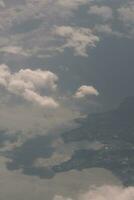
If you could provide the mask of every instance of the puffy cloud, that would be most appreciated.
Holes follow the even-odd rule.
[[[54,107],[54,108],[58,106],[58,105],[57,101],[56,103],[54,99],[50,97],[44,96],[43,97],[35,92],[34,92],[30,90],[26,90],[24,94],[24,98],[28,100],[29,101],[33,102],[33,103],[35,102],[42,106],[50,108]]]
[[[16,72],[12,72],[8,66],[3,64],[4,65],[0,65],[0,111],[1,109],[0,116],[1,120],[0,121],[0,130],[5,130],[13,135],[20,132],[21,143],[22,141],[30,137],[34,137],[36,135],[45,135],[49,133],[53,133],[64,128],[68,128],[74,126],[74,119],[81,117],[79,110],[75,110],[62,99],[60,99],[59,94],[59,90],[57,90],[57,82],[58,78],[55,74],[50,71],[43,70],[39,69],[34,70],[30,69],[22,69]],[[54,97],[58,99],[56,102],[54,99]],[[56,108],[54,111],[50,108]],[[47,94],[44,97],[43,94]]]
[[[123,188],[125,187],[116,186],[106,185],[108,186],[104,186],[98,187],[90,188],[88,192],[84,194],[78,196],[77,200],[113,200],[111,199],[118,200],[133,200],[134,198],[134,187],[129,187]],[[74,200],[71,198],[67,198],[62,196],[56,195],[53,200]]]
[[[93,34],[92,30],[89,28],[72,27],[70,26],[59,26],[61,27],[56,27],[53,32],[57,35],[64,38],[65,40],[65,44],[64,44],[60,47],[60,51],[62,51],[66,48],[72,48],[74,51],[75,55],[84,56],[88,56],[87,52],[87,48],[90,47],[95,47],[97,42],[99,42],[99,37]]]
[[[82,85],[84,86],[82,86],[79,88],[78,89],[76,92],[74,97],[77,98],[81,98],[92,95],[98,96],[99,94],[99,92],[92,86]]]
[[[4,87],[10,92],[14,94],[18,95],[31,102],[48,108],[55,108],[59,105],[58,104],[52,97],[46,96],[41,96],[38,91],[42,90],[43,89],[47,89],[48,91],[52,91],[56,89],[57,86],[56,83],[58,79],[58,77],[53,73],[49,71],[45,71],[38,69],[34,70],[28,69],[22,69],[19,71],[15,73],[11,73],[11,72],[8,66],[4,65],[1,65],[0,68],[0,85]]]
[[[124,30],[124,36],[128,38],[129,39],[133,39],[134,37],[134,2],[131,2],[131,1],[123,5],[119,8],[117,10],[117,14],[119,22],[120,23],[122,23]]]
[[[0,65],[0,118],[0,129],[5,130],[12,133],[21,132],[20,137],[22,136],[22,140],[28,137],[32,137],[36,135],[41,135],[56,132],[56,130],[61,130],[64,128],[69,128],[75,125],[74,119],[78,118],[82,116],[84,112],[80,111],[82,106],[84,105],[76,106],[76,101],[75,97],[72,101],[72,95],[66,96],[66,93],[61,92],[57,88],[57,83],[58,79],[57,75],[49,71],[38,69],[34,70],[30,69],[23,69],[16,71],[11,71],[9,67],[3,64],[4,65]],[[56,108],[54,111],[49,108]]]
[[[88,4],[93,0],[72,0],[74,1],[66,0],[50,0],[52,1],[46,0],[27,0],[22,4],[17,2],[17,5],[13,3],[8,3],[12,6],[8,6],[7,2],[7,7],[4,11],[0,13],[0,30],[2,29],[3,33],[1,37],[0,43],[2,46],[1,52],[2,51],[6,53],[10,53],[16,55],[21,55],[21,57],[8,57],[8,60],[12,59],[16,60],[22,59],[22,56],[34,56],[43,57],[47,56],[50,57],[63,50],[68,47],[73,49],[76,55],[87,56],[87,47],[95,46],[96,42],[99,41],[99,38],[93,34],[91,30],[77,27],[78,28],[73,28],[73,32],[78,32],[73,37],[70,35],[70,43],[69,38],[64,37],[59,35],[58,40],[56,35],[51,34],[51,30],[54,25],[60,26],[70,21],[71,17],[80,6]],[[59,37],[63,42],[63,37],[65,40],[65,42],[69,42],[68,44],[63,45],[59,48],[60,44],[59,43]],[[73,40],[72,45],[71,43],[72,38]],[[5,57],[3,58],[7,61]],[[76,40],[73,38],[76,37]]]
[[[102,19],[108,21],[106,20],[112,19],[113,15],[113,12],[111,8],[107,6],[101,6],[93,5],[95,6],[91,6],[89,10],[89,14],[91,14],[101,17]]]
[[[125,6],[120,7],[118,10],[118,12],[120,20],[124,22],[125,23],[130,24],[134,24],[134,3],[130,4],[132,3],[129,4]]]
[[[76,22],[72,16],[73,13],[75,16],[75,11],[83,5],[87,5],[87,8],[91,3],[90,11],[88,12],[92,12],[106,20],[112,18],[112,11],[110,7],[106,6],[98,6],[93,4],[97,1],[91,0],[50,0],[25,0],[19,1],[12,0],[5,1],[6,7],[0,13],[0,31],[2,30],[1,38],[0,39],[0,43],[4,52],[23,55],[19,57],[14,56],[6,58],[2,55],[4,60],[8,60],[12,59],[16,61],[21,60],[23,56],[29,56],[46,57],[44,56],[50,57],[62,51],[66,48],[73,48],[75,55],[87,56],[87,48],[90,47],[95,46],[97,41],[99,41],[99,39],[91,29],[79,27],[79,18]],[[72,27],[73,30],[70,30],[70,35],[66,36],[66,35],[62,36],[58,33],[59,37],[57,38],[55,35],[51,34],[51,30],[54,25],[60,26],[64,25],[64,27],[69,24],[77,24],[78,27]],[[86,15],[82,15],[82,19],[81,20],[85,23],[87,20]],[[61,47],[59,40],[64,44]],[[95,21],[91,22],[95,25]],[[63,38],[65,41],[63,42]]]

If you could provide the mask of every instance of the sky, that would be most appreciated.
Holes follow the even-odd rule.
[[[30,163],[36,166],[49,168],[50,164],[56,164],[68,160],[73,154],[73,152],[82,148],[89,149],[101,149],[104,144],[87,142],[81,143],[64,144],[59,134],[65,131],[70,130],[78,125],[76,119],[85,118],[89,113],[100,112],[114,108],[125,98],[134,95],[133,85],[134,63],[134,0],[0,0],[0,164],[1,162],[0,172],[1,176],[0,187],[1,200],[24,199],[30,200],[35,199],[43,200],[44,197],[53,200],[110,200],[111,196],[115,195],[115,199],[132,200],[134,196],[134,187],[125,188],[110,171],[104,171],[100,168],[97,172],[103,184],[89,189],[92,183],[88,183],[92,174],[89,169],[80,173],[76,171],[62,173],[57,175],[49,181],[47,180],[42,180],[38,177],[30,176],[23,173],[20,166],[23,162]],[[11,155],[15,155],[20,167],[14,171],[10,170],[7,165],[12,159]],[[76,192],[72,192],[69,186],[72,182],[72,176],[75,176]],[[34,152],[34,158],[29,159],[31,155],[26,155],[29,149]],[[89,170],[89,178],[82,188],[85,177]],[[108,174],[105,182],[101,173]],[[95,181],[92,176],[94,186],[98,182],[99,178]],[[42,139],[43,151],[39,146]],[[78,180],[82,179],[80,185],[77,184]],[[63,180],[63,189],[60,185]],[[109,183],[109,178],[114,181]],[[109,190],[108,194],[103,191]],[[55,183],[59,183],[59,188]],[[67,181],[64,180],[69,177]],[[18,192],[16,189],[17,184]]]

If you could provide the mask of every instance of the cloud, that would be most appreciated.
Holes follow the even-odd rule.
[[[59,105],[58,104],[53,98],[48,96],[44,96],[40,95],[38,91],[39,91],[42,89],[46,89],[51,91],[55,90],[57,86],[56,81],[57,83],[58,78],[55,74],[49,71],[45,71],[38,69],[34,70],[28,69],[22,69],[19,71],[15,73],[11,73],[11,72],[8,66],[4,65],[1,65],[0,68],[0,85],[10,92],[24,98],[24,99],[29,101],[30,102],[35,103],[41,106],[48,108],[55,108]]]
[[[70,160],[70,156],[63,154],[54,153],[51,158],[45,158],[47,159],[39,158],[35,161],[35,162],[34,166],[37,167],[49,167],[57,165],[61,165],[60,164],[69,160]]]
[[[107,6],[101,6],[93,5],[95,6],[91,6],[88,13],[91,14],[95,15],[99,17],[100,17],[105,21],[112,19],[113,15],[113,12],[111,8]]]
[[[126,36],[129,39],[133,39],[134,35],[134,2],[129,2],[123,5],[119,8],[117,10],[117,14],[119,22],[123,25],[124,31],[125,38]]]
[[[79,7],[79,6],[87,4],[90,4],[88,3],[93,1],[91,0],[72,0],[74,1],[68,0],[52,0],[51,3],[52,4],[56,7],[60,9],[62,6],[62,9],[65,9],[69,11],[78,9]],[[27,2],[27,4],[38,5],[48,5],[50,1],[48,0],[26,0]]]
[[[0,65],[0,118],[0,130],[5,130],[13,135],[19,132],[21,138],[19,141],[20,145],[20,140],[22,141],[30,137],[37,135],[45,135],[49,133],[57,132],[64,129],[72,127],[77,124],[75,124],[74,119],[82,117],[83,113],[80,108],[84,105],[76,106],[76,101],[75,97],[72,102],[72,95],[66,96],[67,94],[64,92],[59,90],[58,85],[57,87],[58,76],[50,71],[38,69],[34,70],[26,68],[27,69],[21,69],[17,71],[14,68],[13,72],[8,66],[3,64],[4,65]]]
[[[72,9],[70,10],[75,9],[76,9],[80,6],[86,4],[87,4],[93,0],[72,0],[74,1],[70,0],[57,0],[56,4],[61,6],[67,9]]]
[[[5,8],[5,4],[3,0],[0,0],[0,6],[1,8]]]
[[[96,24],[94,27],[94,31],[98,33],[96,34],[102,34],[104,37],[105,35],[108,36],[123,37],[124,37],[126,36],[122,33],[118,31],[112,29],[111,25],[107,24]]]
[[[131,3],[126,5],[121,7],[117,10],[119,15],[120,20],[127,24],[128,26],[128,24],[132,24],[133,26],[134,22],[134,3]]]
[[[34,103],[35,102],[40,105],[44,107],[51,108],[55,108],[59,105],[58,104],[57,101],[56,103],[54,99],[50,97],[44,96],[43,97],[35,92],[34,92],[30,90],[25,90],[24,97],[25,99]]]
[[[80,56],[88,57],[86,56],[88,56],[87,49],[87,48],[94,47],[95,47],[97,42],[99,42],[99,37],[93,34],[91,29],[89,28],[74,27],[68,26],[59,26],[61,27],[56,27],[53,31],[54,34],[61,37],[65,40],[65,44],[62,45],[59,50],[62,52],[65,48],[69,48],[73,49],[75,55]]]
[[[57,75],[49,71],[37,69],[36,70],[28,69],[22,69],[16,72],[12,72],[9,67],[3,64],[4,65],[0,65],[0,118],[0,130],[5,130],[14,137],[15,134],[18,133],[18,139],[15,145],[19,145],[25,141],[28,138],[34,137],[36,135],[45,135],[51,133],[59,133],[59,130],[67,129],[75,125],[74,119],[81,117],[79,110],[74,109],[63,100],[60,99],[59,91],[57,87],[57,83],[58,79]],[[12,144],[6,144],[6,148],[13,146]],[[57,99],[57,101],[54,100]]]
[[[52,200],[56,194],[60,194],[60,196],[63,196],[63,199],[68,196],[71,196],[71,200],[76,198],[74,196],[78,195],[82,191],[87,191],[89,187],[93,184],[97,184],[104,185],[102,184],[109,182],[107,183],[119,184],[116,182],[118,182],[116,178],[112,175],[110,171],[99,168],[97,170],[96,168],[78,171],[74,170],[67,172],[61,173],[57,173],[55,177],[52,179],[41,179],[37,177],[32,177],[21,174],[21,170],[15,171],[10,171],[6,169],[6,162],[9,160],[4,157],[0,157],[1,174],[0,189],[1,199],[4,200],[18,200],[16,199],[22,200],[26,199],[31,200],[42,200],[47,199]],[[104,179],[105,176],[105,181]]]
[[[98,96],[99,94],[99,92],[92,86],[83,85],[82,87],[81,85],[80,89],[79,87],[74,96],[76,98],[81,98],[92,95]]]
[[[6,47],[2,47],[0,50],[0,52],[5,53],[17,55],[28,56],[28,53],[25,52],[22,47],[16,46],[4,46]]]
[[[56,195],[53,200],[73,200],[70,198],[65,198],[61,196],[57,195]]]
[[[75,199],[69,198],[64,197],[60,195],[56,195],[53,200],[113,200],[111,199],[118,200],[133,200],[134,198],[134,187],[129,187],[123,188],[125,187],[116,186],[106,185],[108,186],[94,187],[89,189],[89,191],[84,194],[77,196],[79,197]]]
[[[72,157],[76,151],[83,150],[91,150],[98,151],[102,149],[105,145],[97,141],[93,142],[85,141],[84,140],[79,142],[80,141],[74,142],[64,143],[64,141],[60,138],[56,138],[58,139],[54,139],[54,141],[52,143],[52,148],[54,148],[54,152],[52,156],[49,158],[37,158],[34,163],[36,167],[50,167],[55,165],[59,165],[63,163],[64,162],[71,160]]]
[[[105,21],[111,19],[112,15],[112,9],[104,4],[100,6],[94,5],[96,1],[92,0],[50,0],[28,0],[20,2],[21,1],[12,0],[11,2],[9,1],[5,1],[7,6],[0,13],[0,31],[2,30],[0,41],[2,48],[5,53],[13,53],[14,56],[4,57],[7,55],[1,53],[3,59],[6,63],[11,61],[18,61],[22,62],[22,59],[29,59],[27,58],[21,58],[26,56],[31,58],[31,56],[38,58],[51,57],[56,55],[62,52],[67,48],[72,49],[75,55],[84,56],[88,56],[88,48],[96,46],[97,42],[99,41],[99,37],[95,34],[96,32],[92,31],[92,25],[95,26],[96,21],[92,20],[92,24],[89,28],[84,28],[87,20],[88,19],[86,13],[81,16],[82,18],[71,17],[75,15],[77,10],[83,5],[87,5],[87,9],[91,3],[90,12],[98,16]],[[70,33],[62,35],[57,28],[70,28]],[[56,34],[51,33],[51,31],[56,24]],[[77,27],[71,27],[73,24],[77,24]],[[83,20],[83,28],[81,23]],[[20,55],[20,57],[15,55]]]
[[[0,130],[5,130],[10,134],[14,136],[14,134],[18,133],[19,145],[29,138],[34,137],[38,135],[42,135],[53,134],[53,133],[57,134],[61,133],[61,131],[66,129],[67,130],[71,128],[75,125],[74,119],[78,118],[81,116],[79,112],[75,111],[70,108],[66,106],[61,106],[54,110],[54,111],[50,109],[42,109],[42,107],[30,105],[31,104],[19,104],[17,103],[14,105],[11,100],[8,104],[1,103],[0,106],[0,111],[1,109],[0,116]]]

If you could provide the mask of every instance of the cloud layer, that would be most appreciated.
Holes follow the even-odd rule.
[[[113,200],[111,199],[118,200],[133,200],[134,198],[134,187],[122,188],[124,187],[114,186],[103,186],[101,187],[97,187],[99,188],[95,187],[90,189],[89,192],[86,193],[78,196],[77,200]],[[71,198],[67,198],[62,196],[56,195],[53,200],[74,200]]]

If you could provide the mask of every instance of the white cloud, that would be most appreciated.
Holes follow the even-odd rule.
[[[53,32],[57,35],[63,38],[64,38],[65,42],[60,48],[61,52],[62,51],[66,48],[72,48],[75,54],[75,55],[84,56],[88,56],[87,52],[87,48],[91,47],[95,47],[97,42],[99,42],[99,37],[93,34],[92,30],[89,28],[72,27],[70,26],[63,26],[59,27],[56,27]]]
[[[8,59],[22,59],[22,56],[29,56],[33,55],[34,56],[43,57],[47,56],[50,57],[54,55],[60,51],[62,51],[66,48],[73,48],[75,55],[87,56],[87,51],[85,50],[89,47],[95,46],[96,42],[98,42],[99,38],[93,34],[91,30],[78,27],[72,30],[76,32],[77,42],[73,37],[73,43],[71,47],[71,36],[70,34],[70,43],[60,46],[59,42],[59,37],[63,42],[63,38],[65,39],[65,43],[68,39],[59,35],[58,40],[56,35],[51,34],[52,27],[56,25],[60,26],[70,21],[71,17],[80,6],[88,4],[89,5],[92,0],[50,0],[52,1],[46,0],[26,0],[24,4],[19,4],[7,7],[3,12],[0,12],[0,27],[4,34],[2,34],[0,42],[3,52],[12,54],[17,55],[23,55],[19,57],[8,57]],[[6,61],[7,59],[3,56]],[[20,10],[20,12],[17,11]],[[7,33],[10,32],[10,34]]]
[[[118,186],[114,186],[106,185],[108,186],[104,186],[98,187],[90,188],[88,192],[84,194],[77,196],[79,197],[75,199],[69,198],[68,198],[58,195],[55,196],[53,200],[114,200],[112,199],[117,200],[133,200],[134,198],[134,187],[126,187],[126,188]]]
[[[4,46],[6,47],[2,47],[0,50],[0,52],[12,54],[17,55],[17,54],[25,56],[28,56],[28,53],[24,51],[22,47],[16,46]]]
[[[113,15],[113,12],[111,8],[107,6],[101,6],[93,5],[95,6],[91,6],[89,10],[89,14],[92,14],[100,17],[104,20],[106,21],[112,19]]]
[[[0,65],[0,118],[0,130],[7,130],[7,132],[12,133],[21,132],[20,137],[22,137],[22,141],[30,137],[37,135],[45,135],[51,132],[51,133],[68,128],[69,128],[75,125],[74,119],[78,118],[82,116],[84,112],[80,112],[82,105],[76,107],[76,101],[75,97],[72,102],[72,95],[68,96],[59,91],[57,87],[57,83],[58,79],[57,75],[49,71],[38,69],[34,70],[30,69],[22,69],[18,71],[11,71],[9,67],[3,64],[4,65]],[[57,108],[54,110],[50,108]],[[18,142],[20,143],[21,138]]]
[[[134,24],[134,3],[130,4],[132,3],[129,4],[125,6],[120,7],[118,10],[119,17],[121,21],[122,21],[128,25],[129,24]]]
[[[74,96],[76,98],[81,98],[92,95],[98,96],[99,94],[99,92],[92,86],[83,85],[82,87],[81,85],[80,89],[79,87]]]
[[[35,102],[40,105],[44,107],[50,108],[54,108],[52,107],[56,108],[58,105],[58,104],[54,99],[50,97],[44,96],[43,97],[35,92],[30,90],[25,90],[24,94],[24,98],[28,100],[29,101],[33,102],[33,103]]]
[[[22,56],[18,57],[7,57],[9,58],[3,56],[6,61],[12,59],[17,60],[21,60],[23,56],[34,56],[43,57],[47,56],[50,57],[61,51],[63,52],[65,48],[70,48],[74,50],[75,55],[87,56],[87,48],[90,47],[95,46],[99,39],[95,33],[89,28],[83,28],[79,26],[79,22],[76,23],[72,17],[72,16],[79,7],[86,4],[88,8],[91,3],[90,12],[91,12],[106,20],[112,18],[112,11],[110,7],[106,6],[100,6],[94,5],[94,0],[38,0],[26,0],[25,3],[13,3],[13,5],[6,3],[7,7],[0,12],[0,30],[3,31],[0,39],[0,43],[4,52],[22,55]],[[56,25],[60,27],[65,27],[67,24],[77,24],[78,27],[71,27],[70,34],[62,36],[59,32],[56,34],[60,36],[58,38],[54,35],[51,32],[52,27]],[[82,21],[87,21],[86,16],[82,15]],[[63,46],[59,44],[62,42]],[[131,13],[134,11],[132,9]]]
[[[59,105],[58,104],[52,97],[40,95],[40,93],[39,93],[41,89],[47,89],[48,91],[52,91],[56,89],[57,85],[56,83],[58,79],[58,77],[53,73],[49,71],[45,71],[38,69],[34,70],[28,69],[22,69],[19,71],[15,73],[11,73],[11,72],[8,66],[4,65],[1,65],[0,68],[0,85],[4,87],[10,92],[14,94],[18,95],[31,102],[47,108],[55,108]]]

